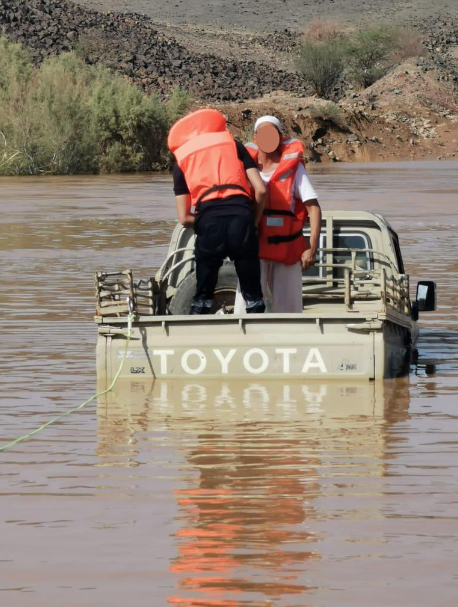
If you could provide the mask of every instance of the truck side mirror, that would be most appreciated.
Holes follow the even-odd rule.
[[[418,312],[423,312],[434,311],[436,308],[436,283],[432,281],[420,281],[417,285],[416,301],[418,308]]]

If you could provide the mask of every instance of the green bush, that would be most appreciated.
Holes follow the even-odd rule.
[[[422,43],[422,36],[414,29],[397,27],[382,26],[356,32],[348,39],[345,52],[348,64],[348,74],[351,80],[363,88],[370,86],[395,66],[412,57],[425,54],[425,48]]]
[[[62,174],[92,172],[144,171],[167,164],[166,136],[172,122],[189,108],[191,101],[188,95],[178,90],[173,93],[167,105],[155,95],[147,95],[125,78],[112,72],[103,66],[88,66],[72,52],[48,59],[39,68],[34,69],[27,53],[19,45],[10,43],[4,38],[0,38],[0,174]]]
[[[346,52],[348,73],[351,79],[362,88],[366,88],[385,75],[391,66],[388,60],[391,38],[391,32],[385,27],[381,27],[358,31],[347,41]]]
[[[193,104],[193,100],[191,96],[188,92],[184,90],[179,88],[175,88],[172,93],[167,103],[166,108],[170,124],[172,124],[186,113]]]
[[[30,55],[18,44],[10,43],[4,36],[0,36],[0,101],[2,105],[17,93],[16,86],[20,84],[23,86],[28,84],[33,71]]]
[[[301,45],[297,62],[298,69],[306,81],[312,85],[315,93],[322,98],[329,99],[338,80],[343,71],[343,60],[342,45],[340,39],[335,38],[331,40],[317,41],[309,40],[305,39]]]
[[[323,21],[312,21],[301,45],[297,62],[298,68],[303,77],[313,85],[314,91],[318,96],[328,100],[339,77],[343,73],[347,79],[364,88],[373,84],[395,66],[412,57],[425,54],[421,35],[414,29],[389,26],[374,27],[345,34],[335,23]]]

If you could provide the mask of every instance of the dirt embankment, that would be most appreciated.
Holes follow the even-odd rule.
[[[37,62],[50,55],[74,49],[90,63],[99,61],[124,74],[144,89],[167,96],[174,87],[181,86],[193,94],[199,105],[219,104],[228,116],[230,127],[240,138],[245,138],[256,117],[265,113],[279,114],[290,133],[303,137],[306,142],[310,161],[374,161],[396,159],[455,158],[458,150],[458,23],[452,16],[437,17],[415,24],[424,34],[427,56],[411,60],[398,67],[371,87],[361,92],[341,84],[340,97],[331,113],[325,102],[310,96],[310,91],[294,70],[294,58],[299,39],[296,33],[290,30],[273,33],[172,24],[160,26],[143,15],[112,12],[100,13],[71,3],[54,0],[2,0],[0,7],[0,25],[10,37],[21,42],[31,50]]]
[[[255,119],[261,115],[274,113],[281,118],[289,134],[304,138],[309,162],[354,162],[419,159],[453,159],[458,157],[458,97],[452,81],[440,80],[445,77],[443,72],[425,59],[407,61],[369,88],[361,92],[353,92],[334,106],[333,116],[329,117],[328,103],[312,97],[298,98],[275,94],[239,105],[223,105],[222,109],[228,115],[230,127],[237,136],[246,137]]]

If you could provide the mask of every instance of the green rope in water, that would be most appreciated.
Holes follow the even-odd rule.
[[[84,407],[95,399],[110,392],[114,387],[122,371],[126,357],[131,335],[132,322],[134,315],[130,314],[128,318],[128,326],[126,343],[123,358],[116,374],[112,382],[108,388],[92,396],[87,400],[78,406],[67,411],[53,418],[36,429],[29,433],[1,447],[0,448],[0,452],[8,450],[17,444],[26,441],[57,421],[75,412],[84,408]]]

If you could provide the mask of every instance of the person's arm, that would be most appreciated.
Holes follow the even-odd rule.
[[[314,266],[316,262],[316,254],[319,244],[319,240],[321,228],[321,209],[319,204],[317,195],[311,183],[304,166],[300,163],[295,175],[294,190],[294,195],[296,199],[302,200],[308,212],[311,233],[310,238],[310,246],[302,255],[301,261],[304,270]]]
[[[319,240],[321,228],[322,215],[320,206],[317,199],[312,199],[305,202],[305,206],[308,212],[310,228],[310,246],[302,255],[301,262],[302,260],[302,266],[304,270],[314,266],[316,262],[316,254],[319,244]]]
[[[246,171],[247,176],[254,190],[255,199],[256,203],[255,214],[255,225],[258,226],[261,220],[265,206],[267,197],[267,190],[265,185],[261,177],[257,168],[247,168]]]
[[[247,177],[251,184],[254,190],[254,195],[256,203],[255,214],[255,225],[258,226],[261,220],[266,202],[267,198],[267,192],[266,187],[260,176],[255,160],[250,155],[245,146],[240,142],[236,140],[237,153],[239,159],[243,164]]]
[[[178,218],[179,223],[187,228],[194,226],[194,216],[186,211],[191,208],[190,193],[183,173],[176,162],[173,168],[173,177],[175,198]]]
[[[194,225],[195,219],[194,215],[187,213],[186,211],[190,206],[190,194],[183,194],[175,196],[177,210],[178,220],[184,227],[188,228],[192,228]]]

